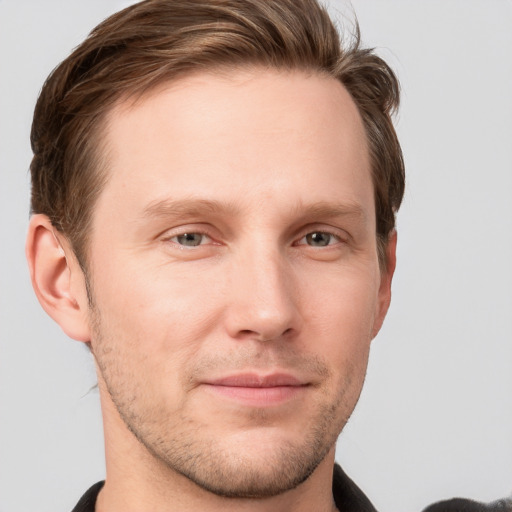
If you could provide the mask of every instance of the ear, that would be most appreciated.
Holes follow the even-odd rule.
[[[381,270],[381,279],[378,294],[378,299],[377,310],[373,328],[372,339],[377,335],[381,328],[389,307],[391,299],[391,285],[396,265],[397,232],[394,229],[389,238],[386,248],[386,268]]]
[[[69,244],[63,235],[57,232],[46,215],[36,214],[31,217],[26,242],[26,255],[29,267],[32,285],[39,301],[43,308],[60,326],[69,337],[79,341],[90,342],[90,332],[88,318],[88,301],[84,274]]]

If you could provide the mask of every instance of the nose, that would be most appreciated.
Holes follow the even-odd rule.
[[[229,281],[230,285],[229,304],[226,310],[225,322],[228,333],[232,338],[240,340],[251,339],[262,341],[270,341],[290,338],[298,333],[301,327],[300,302],[299,293],[290,263],[286,259],[278,250],[263,250],[259,249],[243,255],[234,263]]]

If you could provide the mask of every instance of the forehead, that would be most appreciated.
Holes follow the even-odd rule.
[[[142,211],[156,201],[183,197],[233,202],[233,198],[243,198],[247,202],[276,201],[281,204],[286,196],[296,205],[311,202],[361,202],[366,210],[373,207],[369,160],[365,132],[356,106],[342,84],[330,77],[297,71],[282,71],[262,69],[220,73],[198,73],[163,85],[134,101],[129,99],[118,104],[107,117],[106,138],[109,157],[109,179],[100,199],[127,204]]]

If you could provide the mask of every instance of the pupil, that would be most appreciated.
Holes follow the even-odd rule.
[[[179,236],[178,239],[179,243],[183,245],[190,246],[196,246],[200,244],[201,240],[201,235],[200,235],[196,233],[186,233],[184,234]]]
[[[307,240],[309,244],[317,246],[326,246],[329,244],[330,236],[328,233],[316,232],[317,233],[312,233],[307,235]]]

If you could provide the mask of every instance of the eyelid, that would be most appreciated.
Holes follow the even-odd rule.
[[[175,235],[169,238],[169,240],[181,247],[188,248],[193,248],[198,247],[204,245],[205,245],[209,242],[204,242],[204,239],[207,239],[211,241],[211,237],[209,237],[209,235],[203,233],[195,232],[186,232],[184,233]],[[188,246],[184,244],[179,243],[178,238],[185,235],[199,235],[203,240],[197,245],[192,245]]]
[[[189,247],[179,244],[171,239],[187,234],[197,234],[209,238],[210,241],[206,244],[201,244],[195,247],[198,247],[212,243],[218,244],[215,238],[210,229],[203,225],[200,226],[191,224],[168,229],[163,232],[159,237],[163,242],[171,242],[180,248],[186,248],[184,249],[194,248],[194,245]]]
[[[211,244],[218,245],[222,245],[218,240],[218,236],[214,235],[210,226],[203,224],[190,224],[176,227],[165,230],[157,237],[164,242],[172,241],[172,239],[185,234],[198,234],[206,237],[210,239],[207,244],[200,244],[198,247]],[[335,227],[331,225],[321,224],[313,224],[302,228],[294,238],[295,240],[294,245],[298,245],[308,234],[317,233],[326,233],[336,238],[341,243],[348,243],[352,237],[348,232],[340,228]],[[181,248],[188,248],[174,241],[173,243]],[[336,244],[332,244],[324,247],[329,247]],[[301,243],[300,245],[306,245]]]
[[[297,245],[303,246],[302,245],[310,247],[316,249],[324,249],[333,247],[339,244],[344,243],[342,239],[336,234],[324,231],[314,231],[309,233],[308,233],[302,237],[298,240]],[[312,234],[315,233],[322,233],[330,236],[335,239],[334,243],[329,243],[323,246],[322,245],[316,246],[309,244],[306,239],[308,235]]]
[[[327,225],[322,225],[314,224],[308,226],[300,231],[295,243],[293,244],[298,244],[302,240],[309,234],[316,233],[323,233],[328,234],[336,238],[341,243],[348,243],[351,238],[350,234],[346,231],[342,229]]]

